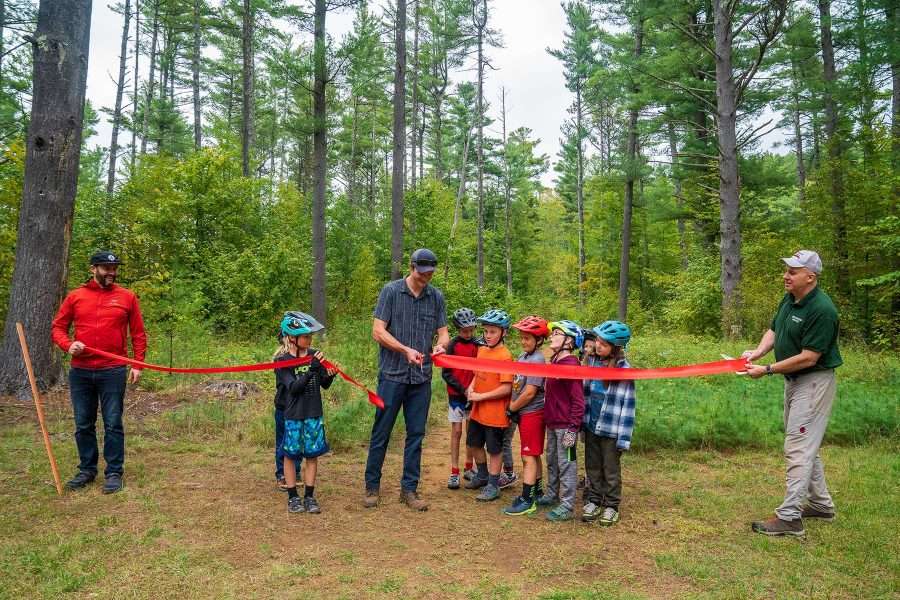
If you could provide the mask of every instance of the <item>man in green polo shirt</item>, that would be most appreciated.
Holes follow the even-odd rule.
[[[835,514],[834,504],[826,486],[823,464],[818,453],[828,422],[836,390],[834,369],[843,363],[837,345],[839,326],[838,312],[828,295],[817,287],[818,277],[822,270],[822,263],[818,253],[801,249],[791,257],[782,259],[786,265],[783,277],[786,293],[779,306],[769,330],[765,333],[756,349],[744,352],[743,357],[752,362],[761,358],[774,348],[776,362],[766,365],[753,365],[748,368],[748,375],[755,379],[766,375],[783,374],[785,379],[784,397],[785,453],[787,464],[787,488],[784,502],[776,509],[774,518],[752,523],[752,530],[767,535],[805,535],[802,518],[815,518],[832,521]]]

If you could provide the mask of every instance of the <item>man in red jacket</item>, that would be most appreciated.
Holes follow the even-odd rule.
[[[125,451],[123,413],[126,378],[133,384],[139,380],[141,371],[132,367],[129,378],[121,362],[91,354],[85,346],[127,357],[127,339],[129,330],[135,360],[144,361],[147,342],[138,301],[134,293],[115,284],[118,266],[122,263],[115,254],[101,250],[90,257],[91,279],[67,295],[53,321],[52,336],[54,343],[73,357],[69,374],[69,385],[76,427],[75,438],[80,461],[79,471],[65,486],[72,490],[84,488],[96,478],[98,455],[96,428],[98,405],[101,411],[104,427],[104,458],[106,465],[103,493],[115,493],[121,489]],[[74,320],[74,339],[69,337],[69,330]]]

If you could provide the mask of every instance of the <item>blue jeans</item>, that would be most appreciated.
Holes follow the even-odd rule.
[[[383,465],[392,430],[401,408],[403,409],[406,432],[401,490],[406,491],[416,491],[420,476],[422,443],[425,433],[431,397],[431,383],[409,384],[391,381],[379,376],[378,393],[385,403],[385,410],[377,409],[371,435],[365,473],[366,490],[379,490]]]
[[[275,434],[275,478],[280,479],[284,477],[284,457],[283,444],[285,429],[285,421],[283,409],[276,407],[274,410]],[[301,461],[297,460],[295,464],[297,475],[299,479],[301,468]]]
[[[96,425],[98,405],[101,411],[104,428],[104,459],[106,463],[105,475],[123,474],[125,450],[123,419],[124,398],[126,387],[126,368],[123,366],[106,369],[97,369],[71,368],[69,372],[69,384],[76,428],[75,437],[79,458],[79,470],[96,475],[98,468],[98,448],[96,434]]]

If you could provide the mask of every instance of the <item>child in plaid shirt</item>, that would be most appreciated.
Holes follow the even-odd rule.
[[[618,522],[622,486],[620,455],[630,447],[634,424],[636,399],[634,380],[606,381],[595,380],[590,382],[590,394],[587,399],[584,419],[585,439],[585,463],[588,482],[585,492],[585,503],[581,520],[590,522],[599,519],[600,525],[609,526]],[[623,352],[631,336],[630,328],[625,324],[617,321],[607,321],[593,329],[597,336],[595,353],[602,363],[598,366],[631,368]]]

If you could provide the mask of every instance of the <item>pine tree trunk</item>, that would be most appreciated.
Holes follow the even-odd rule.
[[[127,57],[128,38],[131,14],[130,0],[125,0],[124,11],[124,21],[121,42],[119,71],[113,117],[112,129],[109,153],[109,159],[107,183],[107,194],[111,196],[114,190],[117,156],[118,158],[118,137],[121,118],[122,101],[124,89]]]
[[[90,36],[91,0],[41,0],[38,12],[37,28],[33,40],[33,95],[26,145],[25,177],[18,226],[14,268],[3,340],[0,346],[0,390],[20,392],[28,386],[15,327],[16,321],[24,324],[34,369],[39,386],[44,389],[57,382],[61,373],[60,353],[53,351],[50,336],[51,320],[65,292],[67,277],[67,263],[78,178]]]
[[[482,0],[482,15],[477,14],[477,0],[475,0],[476,4],[473,4],[473,18],[477,32],[477,103],[476,114],[478,134],[477,163],[477,286],[482,289],[484,283],[484,200],[483,177],[484,172],[483,101],[484,66],[483,53],[484,31],[486,26],[487,16],[486,0]]]
[[[314,73],[313,98],[313,119],[314,123],[313,146],[314,180],[312,210],[312,246],[314,263],[312,285],[312,296],[313,314],[323,324],[327,324],[326,269],[326,228],[325,215],[327,164],[327,146],[326,129],[327,125],[326,104],[326,49],[325,26],[327,6],[327,0],[316,0],[314,19]]]
[[[832,217],[834,224],[834,233],[833,240],[835,255],[835,268],[837,288],[840,295],[845,299],[849,297],[850,291],[847,268],[848,256],[846,218],[842,158],[843,153],[842,142],[838,133],[838,108],[834,97],[836,81],[836,75],[831,26],[830,0],[817,0],[820,17],[820,36],[822,51],[824,88],[823,99],[825,114],[826,149],[829,159],[830,188],[832,204]]]
[[[667,124],[669,147],[672,164],[672,175],[674,186],[674,193],[678,215],[676,222],[679,238],[679,252],[682,270],[688,269],[688,259],[686,233],[685,221],[682,212],[684,208],[684,200],[681,175],[678,171],[678,161],[677,142],[675,128],[672,121],[668,121]]]
[[[3,59],[5,50],[4,43],[4,32],[6,20],[5,19],[5,0],[0,0],[0,89],[2,89],[3,75]]]
[[[146,95],[141,133],[141,148],[140,152],[142,155],[146,153],[147,141],[147,137],[149,129],[149,118],[154,98],[155,72],[159,31],[159,10],[160,0],[154,0],[152,32],[150,56],[150,68],[148,80],[148,87]]]
[[[584,198],[583,194],[584,176],[583,121],[582,92],[581,83],[579,83],[576,92],[576,135],[577,149],[576,182],[576,199],[578,218],[578,304],[580,308],[584,307],[586,291],[586,278],[585,267],[586,261],[584,219]]]
[[[396,55],[393,98],[393,136],[392,193],[392,241],[391,245],[392,275],[394,279],[400,277],[403,258],[404,188],[406,145],[405,101],[406,55],[406,0],[397,0],[396,7],[395,40],[395,51]]]
[[[507,118],[505,103],[505,87],[501,87],[501,97],[502,133],[504,153],[504,175],[505,217],[505,246],[506,280],[507,294],[512,296],[512,275],[511,252],[511,188],[507,132],[506,124]]]
[[[194,146],[195,150],[199,150],[202,144],[202,140],[200,98],[200,73],[201,45],[200,22],[200,4],[201,0],[194,0],[193,5],[193,42],[192,65],[193,118],[194,138]]]
[[[639,91],[637,85],[633,84],[631,90],[633,96],[631,100],[632,105],[629,111],[629,126],[627,138],[626,159],[628,163],[628,168],[626,176],[623,215],[618,298],[618,319],[624,322],[627,318],[629,277],[633,206],[634,202],[635,171],[637,167],[637,157],[638,137],[637,126],[639,114],[636,97]],[[633,52],[634,59],[638,59],[642,54],[643,31],[643,19],[639,16],[635,18],[634,29],[635,38]]]
[[[420,16],[419,3],[415,3],[413,54],[412,89],[412,106],[411,115],[412,119],[410,141],[411,188],[416,190],[417,184],[416,162],[417,156],[418,114],[418,91],[419,69],[419,40]]]
[[[254,16],[251,7],[251,0],[243,0],[242,53],[242,112],[241,135],[242,163],[242,173],[244,177],[249,177],[251,172],[251,151],[254,141],[254,62],[253,50]]]

